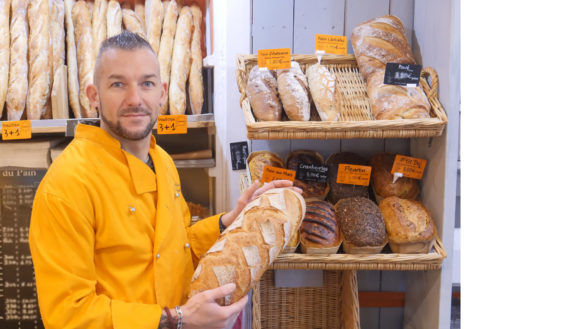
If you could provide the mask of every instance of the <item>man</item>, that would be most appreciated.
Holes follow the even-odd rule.
[[[88,86],[86,92],[92,104],[100,113],[100,127],[78,124],[74,139],[48,170],[36,193],[30,226],[29,241],[35,269],[40,310],[46,328],[210,328],[222,328],[233,321],[247,303],[247,296],[229,306],[221,307],[214,301],[234,291],[234,283],[188,297],[190,280],[196,263],[215,241],[221,230],[231,224],[246,203],[269,188],[291,186],[291,182],[275,181],[262,187],[256,182],[242,194],[235,209],[225,214],[211,217],[190,226],[189,210],[181,194],[179,176],[170,156],[158,146],[151,134],[157,118],[158,110],[166,96],[167,86],[161,82],[158,60],[149,43],[134,33],[124,32],[102,43],[96,63],[93,85]]]

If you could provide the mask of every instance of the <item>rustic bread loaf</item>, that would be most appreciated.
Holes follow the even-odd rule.
[[[326,162],[328,166],[328,181],[330,188],[327,198],[333,205],[341,199],[360,196],[361,197],[368,198],[369,195],[367,186],[344,184],[337,183],[338,169],[339,164],[347,164],[360,165],[364,166],[368,165],[365,159],[355,153],[349,152],[340,152],[331,155]]]
[[[190,44],[193,28],[193,20],[189,7],[184,6],[180,12],[177,24],[173,48],[169,89],[169,111],[171,115],[185,114],[187,104],[186,95],[186,84],[189,72],[190,54]]]
[[[315,151],[307,150],[297,150],[292,152],[287,156],[286,163],[286,168],[291,170],[298,171],[300,165],[305,165],[324,166],[325,164],[321,155]],[[329,190],[329,186],[327,182],[321,182],[306,180],[295,179],[294,185],[302,189],[303,191],[302,195],[306,198],[318,198],[323,200],[326,196]]]
[[[248,204],[233,223],[223,232],[218,240],[201,259],[192,277],[191,290],[191,295],[229,283],[236,283],[236,290],[218,302],[222,305],[229,305],[243,297],[260,279],[262,275],[279,254],[291,237],[293,232],[297,231],[305,212],[305,201],[301,195],[289,189],[274,189],[266,192]]]
[[[122,11],[122,16],[125,29],[131,32],[135,33],[139,35],[144,39],[146,39],[146,35],[144,31],[144,26],[140,18],[134,10],[124,8]]]
[[[27,0],[12,0],[11,5],[11,11],[10,36],[11,40],[10,49],[10,65],[9,80],[6,103],[7,113],[7,119],[10,121],[20,120],[25,109],[28,90],[28,64],[27,60],[29,31],[26,17],[27,13]]]
[[[277,121],[281,120],[282,114],[282,106],[281,101],[278,96],[276,74],[274,71],[262,70],[255,65],[249,73],[246,89],[246,94],[249,100],[254,115],[258,121]]]
[[[0,117],[2,117],[8,88],[8,82],[10,66],[10,0],[0,0]]]
[[[416,199],[419,194],[419,186],[417,180],[405,177],[398,178],[393,184],[394,176],[390,173],[396,156],[397,155],[383,152],[380,152],[375,154],[370,158],[369,163],[372,168],[371,175],[371,184],[378,201],[391,196],[396,196],[400,198],[412,199]]]
[[[292,60],[290,69],[285,69],[277,70],[277,83],[279,96],[286,114],[291,121],[308,121],[310,118],[310,109],[309,88],[307,80],[298,63]]]
[[[166,7],[163,25],[163,29],[158,56],[160,67],[161,81],[169,85],[169,83],[171,72],[171,60],[172,56],[174,39],[177,25],[177,19],[179,14],[177,2],[173,0],[168,2],[169,3]],[[159,110],[159,114],[163,115],[167,114],[168,110],[169,98],[167,93],[166,98]]]
[[[376,204],[367,198],[361,197],[353,197],[342,199],[335,204],[335,215],[338,221],[343,237],[343,248],[345,253],[379,253],[387,242],[387,236],[385,228],[385,224],[380,210]]]
[[[37,120],[42,118],[51,118],[50,107],[50,86],[51,64],[48,54],[50,54],[50,39],[49,2],[46,0],[30,0],[27,13],[30,32],[28,49],[29,67],[29,90],[27,94],[26,112],[28,120]]]
[[[300,241],[303,253],[336,253],[341,243],[341,236],[339,226],[337,222],[333,205],[326,201],[314,200],[306,202],[306,212],[300,228]]]
[[[341,92],[338,86],[336,76],[332,73],[324,66],[320,64],[315,64],[308,67],[306,71],[311,97],[315,105],[317,111],[322,121],[337,121],[340,119],[341,107]]]
[[[110,0],[108,4],[107,13],[106,20],[107,18],[107,38],[109,38],[119,34],[122,32],[122,13],[120,5],[118,1],[114,0]]]
[[[257,151],[249,154],[247,161],[250,174],[252,183],[256,180],[261,181],[265,165],[266,166],[271,166],[280,168],[284,168],[284,164],[282,159],[276,154],[268,151]]]
[[[67,79],[69,104],[75,118],[81,118],[81,109],[79,91],[78,69],[76,45],[73,20],[72,15],[72,8],[75,2],[74,0],[64,0],[65,12],[66,37],[67,47],[67,71],[68,76]]]
[[[203,65],[202,58],[201,42],[202,44],[201,35],[202,13],[199,7],[195,5],[190,7],[193,18],[194,28],[191,43],[191,64],[189,76],[189,97],[191,109],[193,114],[201,114],[204,98],[202,68]]]
[[[389,243],[391,247],[392,252],[399,253],[429,253],[436,238],[436,227],[429,212],[419,201],[403,199],[396,197],[390,197],[381,201],[379,206],[385,221]]]

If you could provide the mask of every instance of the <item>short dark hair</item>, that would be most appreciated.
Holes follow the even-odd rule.
[[[136,33],[131,32],[124,30],[119,34],[111,37],[105,40],[101,43],[99,51],[96,60],[94,70],[94,84],[97,84],[96,78],[97,68],[103,53],[111,49],[131,50],[142,49],[147,49],[151,51],[156,57],[156,54],[149,42]]]

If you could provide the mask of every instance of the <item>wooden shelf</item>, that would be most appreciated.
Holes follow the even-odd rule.
[[[215,167],[215,159],[211,158],[212,159],[207,159],[185,160],[174,160],[175,166],[178,168],[211,168]]]

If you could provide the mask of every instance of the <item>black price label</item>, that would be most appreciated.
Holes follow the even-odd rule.
[[[239,170],[246,169],[246,160],[249,154],[248,147],[248,142],[236,142],[234,143],[230,143],[231,160],[232,166],[232,170]]]
[[[326,166],[317,165],[304,163],[300,163],[297,169],[296,179],[298,180],[318,182],[321,183],[326,183],[328,174],[328,167]]]
[[[387,63],[384,78],[384,84],[399,85],[411,87],[415,87],[419,85],[420,76],[422,67],[421,65],[413,64]]]

